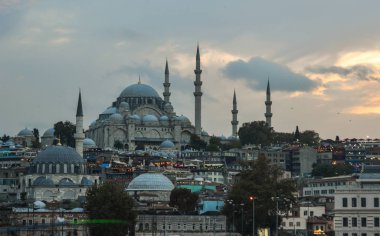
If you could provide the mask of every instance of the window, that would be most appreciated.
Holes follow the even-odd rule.
[[[367,226],[367,222],[365,217],[361,218],[361,225],[362,227],[366,227]]]
[[[375,217],[374,220],[374,225],[375,227],[379,227],[380,226],[379,217]]]
[[[343,233],[343,236],[348,236],[348,233]]]
[[[352,227],[357,227],[357,219],[358,218],[354,217],[352,219]]]
[[[347,198],[343,198],[342,201],[342,207],[347,207]]]
[[[352,236],[357,236],[357,233],[352,233]]]
[[[361,207],[366,207],[366,198],[361,198]]]
[[[343,227],[348,227],[348,218],[347,217],[343,217]]]
[[[380,236],[380,233],[375,233],[374,236]]]
[[[307,216],[308,215],[306,210],[305,212],[304,210],[304,216]]]
[[[296,222],[296,226],[300,227],[300,222]]]
[[[367,236],[367,234],[366,233],[362,233],[361,236]]]
[[[379,199],[380,198],[376,197],[374,199],[374,207],[379,207]]]
[[[45,219],[42,219],[41,222],[43,224],[45,224]]]
[[[352,198],[352,207],[357,207],[357,199],[356,198]]]
[[[312,211],[310,211],[310,216],[313,216],[314,214],[314,212]]]
[[[289,226],[292,227],[293,226],[293,222],[289,222]]]

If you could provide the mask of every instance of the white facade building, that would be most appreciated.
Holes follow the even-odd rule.
[[[370,174],[366,173],[361,175],[356,181],[354,185],[340,187],[335,192],[335,208],[334,227],[336,236],[380,236],[380,174]]]

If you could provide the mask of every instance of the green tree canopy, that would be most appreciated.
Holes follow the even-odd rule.
[[[39,132],[39,130],[35,128],[33,130],[33,134],[35,139],[32,143],[32,147],[35,148],[40,148],[41,146]]]
[[[191,192],[191,190],[182,188],[177,188],[173,189],[170,195],[170,200],[169,205],[173,207],[175,207],[181,212],[190,212],[195,210],[197,205],[198,197],[199,199],[198,194],[194,193]]]
[[[9,136],[5,134],[0,138],[1,141],[6,142],[10,139],[10,136]]]
[[[289,211],[291,204],[295,202],[295,198],[293,194],[296,190],[296,183],[290,179],[281,179],[283,172],[277,165],[271,165],[269,160],[264,155],[260,155],[256,161],[250,162],[245,165],[245,170],[240,173],[239,180],[228,193],[228,198],[222,212],[227,215],[229,225],[231,225],[234,211],[243,209],[244,213],[244,233],[252,233],[252,203],[249,199],[250,196],[254,196],[255,200],[255,223],[256,227],[269,227],[274,230],[275,226],[276,212],[276,197],[278,197],[278,206],[279,212],[285,214]],[[240,231],[241,227],[240,227],[242,219],[240,217],[241,214],[235,214],[235,228]],[[242,203],[244,207],[240,207]]]
[[[248,123],[244,123],[242,127],[239,128],[238,134],[242,145],[250,144],[267,146],[268,145],[272,143],[273,139],[273,129],[270,127],[268,125],[265,121],[255,121]]]
[[[342,175],[349,175],[353,173],[354,169],[354,167],[348,164],[313,164],[312,175],[312,176],[325,177],[332,177]]]
[[[194,149],[199,150],[205,150],[207,146],[207,143],[204,141],[198,136],[194,134],[192,134],[190,140],[190,144],[188,145]]]
[[[92,187],[87,191],[86,196],[87,201],[85,207],[85,208],[89,213],[88,215],[90,220],[101,220],[105,222],[104,224],[97,224],[90,227],[91,236],[100,236],[107,235],[124,236],[129,233],[133,234],[137,215],[133,208],[134,206],[134,200],[124,191],[123,187],[114,183],[107,182],[102,185]]]
[[[55,124],[54,125],[54,131],[55,129],[54,135],[60,139],[61,144],[66,145],[71,147],[75,147],[75,143],[74,134],[76,130],[76,128],[74,124],[69,121],[65,121],[65,122],[60,121]]]

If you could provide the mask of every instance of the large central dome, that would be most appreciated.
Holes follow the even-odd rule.
[[[138,83],[136,84],[130,85],[121,92],[120,97],[128,98],[129,97],[160,97],[156,90],[151,87],[150,86],[145,84]]]

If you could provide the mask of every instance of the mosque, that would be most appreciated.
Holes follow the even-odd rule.
[[[195,124],[193,125],[187,117],[182,115],[178,117],[170,101],[170,87],[168,62],[166,60],[163,100],[154,88],[140,81],[136,84],[132,84],[123,90],[110,107],[100,114],[98,118],[90,124],[89,128],[86,132],[86,137],[94,140],[97,146],[101,148],[113,148],[116,141],[122,143],[125,149],[134,150],[138,147],[164,148],[173,147],[178,150],[190,143],[190,138],[192,134],[196,134],[204,140],[208,141],[209,135],[201,127],[202,112],[201,107],[202,90],[200,53],[198,45],[196,54],[195,79],[194,83],[195,89],[194,93],[195,101]],[[238,112],[235,91],[233,97],[232,122],[232,132],[231,139],[237,139],[237,129],[238,124],[237,117]],[[267,98],[266,105],[267,109],[265,114],[268,124],[271,125],[270,121],[272,114],[270,111],[271,106],[270,95],[269,82],[268,80]]]

